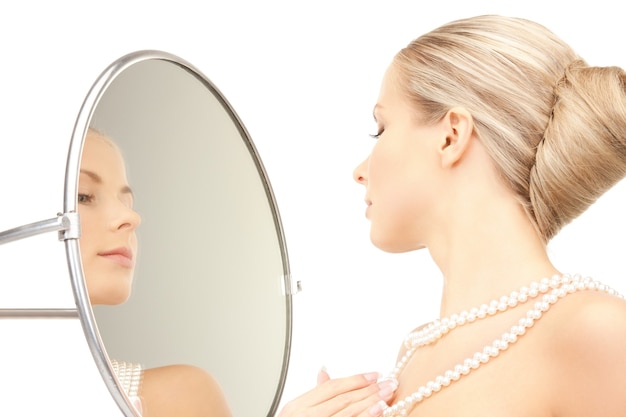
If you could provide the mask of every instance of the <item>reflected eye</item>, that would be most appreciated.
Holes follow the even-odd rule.
[[[79,193],[77,197],[77,200],[79,204],[85,204],[93,202],[94,198],[95,197],[91,194],[83,194]]]
[[[374,139],[379,139],[380,137],[384,132],[384,128],[382,128],[377,132],[379,133],[374,134],[370,134],[370,138],[371,137]]]

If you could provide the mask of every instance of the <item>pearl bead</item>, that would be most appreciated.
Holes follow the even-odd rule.
[[[438,392],[441,388],[441,384],[438,383],[433,381],[429,381],[427,384],[427,388],[434,392]]]
[[[449,386],[451,382],[453,374],[452,376],[452,373],[449,371],[447,371],[446,372],[446,376],[442,377],[441,384],[444,387]],[[449,376],[447,375],[448,373],[449,372],[451,373],[451,375]]]
[[[522,318],[521,320],[520,318],[519,324],[520,326],[525,327],[527,328],[532,326],[533,324],[533,320],[528,318]]]

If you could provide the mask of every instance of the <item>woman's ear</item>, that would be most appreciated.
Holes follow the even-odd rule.
[[[474,126],[472,116],[468,110],[462,107],[456,107],[449,110],[441,121],[444,130],[445,138],[442,139],[439,149],[443,169],[444,168],[452,167],[458,163],[463,157],[468,149],[473,139]]]

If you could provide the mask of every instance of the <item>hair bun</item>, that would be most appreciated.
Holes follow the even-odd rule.
[[[556,84],[554,93],[555,97],[552,113],[542,141],[538,144],[535,164],[531,171],[530,196],[533,211],[541,232],[550,240],[561,228],[582,213],[604,193],[626,175],[626,75],[620,67],[589,67],[581,60],[576,60],[567,67],[563,76]]]

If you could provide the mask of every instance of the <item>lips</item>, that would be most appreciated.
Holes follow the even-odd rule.
[[[134,265],[132,252],[128,248],[122,247],[107,251],[98,253],[98,256],[100,256],[115,263],[127,268],[132,268]]]
[[[372,202],[366,199],[365,201],[366,205],[365,216],[367,218],[369,218],[368,215],[369,210],[371,205],[372,205]]]

